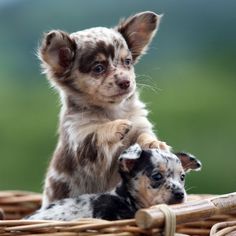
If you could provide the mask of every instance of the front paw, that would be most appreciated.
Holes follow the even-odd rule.
[[[164,142],[160,141],[154,137],[146,133],[141,133],[137,139],[137,143],[143,148],[141,149],[159,149],[169,151],[171,150],[171,147],[169,146]]]
[[[131,129],[132,127],[132,122],[128,120],[124,119],[120,119],[113,121],[112,128],[114,136],[114,141],[118,142],[122,140]]]
[[[157,149],[164,150],[169,152],[171,149],[171,147],[166,144],[167,143],[162,141],[156,140],[150,142],[146,144],[145,143],[146,148]]]

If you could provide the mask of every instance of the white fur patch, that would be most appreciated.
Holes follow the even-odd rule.
[[[141,146],[140,148],[139,144],[135,143],[137,144],[135,144],[131,146],[127,149],[120,155],[119,160],[124,159],[137,159],[139,158],[142,151]]]

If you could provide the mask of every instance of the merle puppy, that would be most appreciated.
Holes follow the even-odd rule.
[[[99,218],[108,220],[112,220],[133,218],[135,213],[138,209],[162,203],[171,204],[181,203],[186,199],[186,193],[184,187],[185,173],[191,170],[197,170],[201,168],[201,164],[196,158],[189,154],[183,153],[174,154],[156,149],[142,150],[138,144],[135,144],[122,153],[119,158],[119,170],[121,178],[121,183],[113,190],[107,193],[95,194],[85,194],[75,198],[67,198],[51,203],[47,208],[39,210],[34,214],[28,217],[29,220],[61,220],[66,221],[75,220],[81,218]]]
[[[161,17],[153,12],[141,12],[122,21],[114,28],[97,27],[79,31],[71,34],[58,30],[53,30],[45,34],[38,52],[42,64],[43,70],[51,84],[60,94],[61,106],[58,143],[49,166],[45,181],[43,201],[43,208],[52,202],[65,198],[74,198],[84,194],[111,191],[120,181],[118,170],[117,159],[121,152],[136,142],[143,148],[155,148],[169,150],[169,146],[158,139],[147,116],[148,112],[144,104],[139,98],[136,83],[134,66],[146,51],[159,26]]]

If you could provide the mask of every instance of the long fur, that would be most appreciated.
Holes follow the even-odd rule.
[[[44,190],[43,207],[56,200],[68,197],[76,197],[85,193],[91,193],[104,192],[113,188],[120,180],[117,169],[116,160],[120,153],[132,144],[137,142],[142,148],[157,148],[169,150],[169,146],[158,140],[147,117],[148,112],[144,103],[140,101],[136,88],[134,65],[141,56],[145,52],[159,25],[160,17],[152,12],[143,12],[129,18],[113,29],[101,27],[93,28],[69,34],[63,31],[55,30],[45,34],[39,52],[39,57],[42,62],[42,67],[52,85],[59,92],[62,106],[60,114],[59,131],[59,140],[48,170],[46,177]]]

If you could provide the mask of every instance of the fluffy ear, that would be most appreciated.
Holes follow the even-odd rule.
[[[135,144],[131,146],[123,152],[121,154],[119,158],[119,162],[120,170],[124,171],[125,172],[130,172],[132,169],[136,161],[140,156],[142,151],[141,147],[137,144]]]
[[[189,172],[189,171],[193,170],[197,171],[201,169],[202,165],[200,161],[195,157],[191,154],[183,152],[178,152],[180,153],[175,153],[175,154],[180,160],[183,167],[185,171],[185,172]]]
[[[144,54],[148,47],[158,27],[160,22],[161,16],[156,14],[153,12],[148,11],[146,12],[142,12],[130,17],[126,20],[122,20],[116,29],[120,32],[125,39],[130,50],[131,51],[134,62],[137,62],[138,58],[143,54]]]
[[[38,53],[40,59],[43,63],[43,67],[47,70],[49,69],[53,74],[59,77],[64,75],[71,67],[73,63],[74,58],[76,49],[76,44],[70,37],[66,32],[55,30],[54,30],[45,34],[44,36],[40,47]]]

